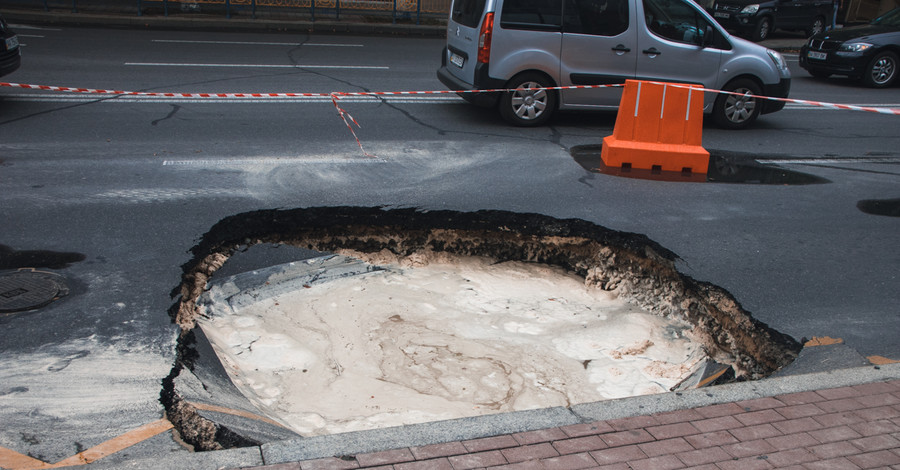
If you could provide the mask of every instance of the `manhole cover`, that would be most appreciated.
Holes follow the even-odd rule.
[[[32,270],[22,270],[11,273],[0,274],[0,313],[9,313],[36,309],[45,306],[68,292],[63,277],[52,273]]]

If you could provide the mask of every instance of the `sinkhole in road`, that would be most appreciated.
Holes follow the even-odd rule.
[[[792,362],[800,348],[799,343],[752,318],[727,291],[677,272],[676,255],[642,235],[615,231],[581,220],[497,211],[464,212],[348,207],[321,208],[259,211],[232,216],[217,223],[192,250],[195,258],[184,266],[184,278],[171,314],[182,330],[178,362],[164,382],[162,401],[183,439],[201,450],[258,444],[268,437],[203,410],[217,409],[211,396],[226,373],[229,391],[247,401],[244,412],[304,437],[512,411],[576,404],[696,386],[712,364],[739,380],[761,378]],[[296,246],[295,261],[273,266],[247,264],[228,274],[230,258],[239,264],[242,253],[264,246]],[[213,354],[221,372],[216,379],[201,370]],[[198,398],[185,383],[198,376],[206,396]],[[198,347],[198,337],[211,347]]]

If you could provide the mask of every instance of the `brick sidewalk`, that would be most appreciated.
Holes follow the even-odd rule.
[[[255,467],[256,470],[344,470],[360,468],[377,468],[381,470],[464,470],[478,468],[501,470],[550,470],[605,469],[662,470],[683,468],[748,470],[774,468],[819,469],[900,469],[900,380],[790,394],[657,414],[546,429],[542,430],[363,454]]]

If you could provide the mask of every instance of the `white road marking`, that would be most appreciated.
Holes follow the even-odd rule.
[[[390,70],[387,66],[344,65],[315,65],[293,64],[227,64],[205,63],[155,63],[133,62],[127,62],[123,65],[130,66],[178,67],[211,67],[234,68],[287,68],[310,69],[356,69],[379,70]]]
[[[249,158],[237,158],[174,160],[164,160],[161,166],[184,167],[220,167],[265,165],[265,166],[308,163],[339,163],[368,164],[387,163],[386,159],[374,157],[360,157],[354,158],[327,156],[320,156],[313,155],[302,157],[264,157],[248,159]]]
[[[128,103],[201,104],[265,104],[288,103],[323,103],[332,104],[331,96],[301,97],[283,97],[225,98],[219,97],[195,98],[162,97],[134,95],[76,94],[58,94],[18,93],[6,95],[0,94],[2,101],[31,102],[84,103]],[[466,103],[463,99],[454,94],[442,95],[354,96],[340,98],[340,103],[378,103],[385,102],[397,104],[405,103],[412,104],[444,103],[451,104]]]
[[[62,29],[54,28],[41,27],[14,23],[9,23],[10,27],[14,30],[31,30],[54,31],[62,31]]]
[[[201,40],[185,40],[163,39],[155,39],[151,42],[162,43],[197,44],[209,44],[232,45],[259,45],[282,46],[300,46],[323,47],[365,47],[361,44],[348,44],[326,43],[294,43],[272,42],[235,41],[223,41]]]
[[[849,157],[847,158],[821,158],[799,159],[766,159],[760,158],[755,160],[762,164],[864,164],[881,163],[892,164],[896,164],[900,163],[900,157],[869,157],[853,158]]]
[[[801,110],[808,110],[813,109],[818,110],[822,110],[843,111],[840,109],[823,107],[805,104],[793,103],[787,103],[784,109]],[[896,109],[900,109],[900,104],[850,104],[850,106],[873,108]]]

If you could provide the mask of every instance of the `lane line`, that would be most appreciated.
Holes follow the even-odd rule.
[[[210,63],[158,63],[136,62],[127,62],[123,65],[130,66],[174,67],[223,68],[284,68],[307,69],[351,69],[374,70],[389,70],[391,67],[383,66],[345,65],[315,65],[293,64],[232,64]]]
[[[213,405],[194,402],[188,402],[188,404],[199,410],[211,411],[250,419],[260,421],[285,429],[290,429],[290,428],[267,417],[254,414],[249,412]]]
[[[240,158],[228,159],[230,158],[210,159],[178,160],[164,160],[161,166],[184,167],[218,167],[241,166],[288,164],[321,163],[337,163],[368,164],[387,163],[387,160],[379,158],[358,158],[338,157],[322,155],[314,155],[303,157],[278,157]]]
[[[300,103],[311,104],[322,103],[333,104],[331,97],[326,96],[318,97],[269,97],[247,98],[218,97],[200,98],[184,98],[134,95],[99,96],[62,94],[40,94],[23,93],[7,95],[0,94],[0,100],[14,102],[92,103],[153,103],[180,104],[184,103],[203,104],[243,104]],[[463,99],[456,95],[424,95],[420,96],[369,96],[347,97],[339,99],[341,103],[379,103],[383,102],[403,104],[434,104],[438,103],[457,104],[466,103]]]
[[[152,422],[109,440],[66,459],[59,462],[48,468],[55,468],[67,466],[88,464],[104,457],[118,452],[157,435],[172,429],[173,425],[167,419],[161,419],[155,422]]]
[[[42,461],[14,451],[6,448],[0,447],[0,467],[11,470],[28,469],[35,469],[48,468],[49,464]]]
[[[163,43],[194,44],[236,45],[259,45],[282,46],[300,46],[323,47],[365,47],[361,44],[348,44],[326,43],[295,43],[273,42],[234,41],[191,40],[161,39],[155,39],[150,42]]]
[[[775,159],[757,158],[756,161],[762,164],[852,164],[865,163],[869,164],[873,163],[900,164],[900,156],[895,157],[865,157],[855,158],[851,157],[841,158],[822,158],[818,159],[814,158],[792,159]]]
[[[167,419],[160,420],[146,424],[58,462],[53,465],[0,446],[0,467],[12,470],[41,469],[51,469],[72,466],[77,466],[89,464],[102,458],[113,454],[167,431],[174,427]]]

